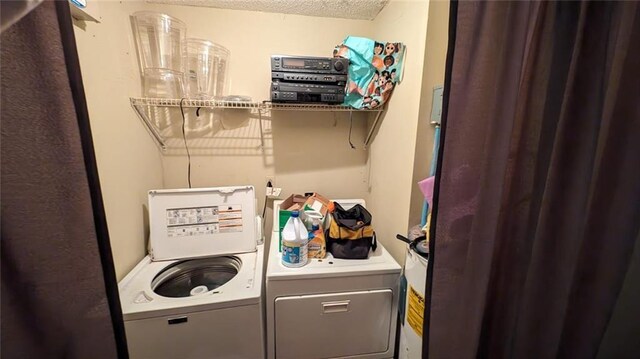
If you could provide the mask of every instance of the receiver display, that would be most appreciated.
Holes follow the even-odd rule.
[[[286,67],[292,66],[293,67],[304,67],[305,65],[305,60],[303,59],[287,58],[283,58],[283,65]]]

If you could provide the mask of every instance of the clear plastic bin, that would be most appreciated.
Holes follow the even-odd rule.
[[[230,52],[224,47],[207,40],[197,39],[187,39],[184,52],[185,76],[185,84],[187,96],[200,99],[221,98],[226,95],[226,76]]]
[[[186,41],[186,24],[177,18],[158,12],[143,11],[134,13],[131,17],[133,33],[136,44],[141,73],[144,74],[145,69],[167,69],[179,72],[183,72],[183,47]]]
[[[184,97],[184,93],[183,72],[159,68],[146,68],[143,73],[143,96],[151,98],[180,98]]]

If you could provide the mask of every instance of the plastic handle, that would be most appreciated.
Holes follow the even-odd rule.
[[[397,233],[396,238],[410,245],[414,242],[413,241]]]
[[[350,300],[344,300],[346,301],[328,302],[322,302],[322,307],[324,315],[325,314],[337,313],[342,312],[348,312],[349,308]]]
[[[181,316],[183,317],[172,318],[167,320],[168,324],[171,325],[185,323],[189,322],[188,321],[188,317],[186,316]]]
[[[293,220],[294,228],[296,235],[296,239],[300,240],[304,238],[300,238],[300,234],[299,227],[300,229],[299,221]]]

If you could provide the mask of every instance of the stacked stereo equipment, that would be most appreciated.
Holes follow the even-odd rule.
[[[287,103],[312,103],[339,104],[343,103],[345,94],[345,86],[347,82],[349,60],[342,58],[330,58],[282,55],[271,55],[271,69],[272,79],[270,92],[272,102]]]

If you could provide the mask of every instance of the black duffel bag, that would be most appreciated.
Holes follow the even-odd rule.
[[[334,258],[349,259],[367,259],[369,254],[369,250],[375,251],[377,247],[375,232],[371,225],[372,215],[361,205],[357,205],[347,210],[334,201],[334,210],[331,214],[331,223],[325,234],[327,243],[326,248],[332,254]]]

